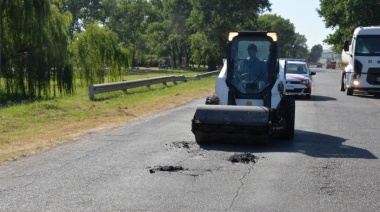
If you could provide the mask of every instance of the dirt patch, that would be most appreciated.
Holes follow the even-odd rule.
[[[86,134],[115,127],[121,126],[160,111],[172,108],[178,105],[182,105],[201,97],[211,95],[213,88],[208,85],[201,85],[201,88],[185,90],[179,94],[166,94],[157,98],[150,97],[143,101],[139,101],[135,104],[129,104],[129,98],[118,98],[115,100],[111,99],[112,102],[117,100],[118,104],[110,103],[105,100],[101,100],[95,101],[89,104],[78,101],[78,105],[71,106],[66,108],[58,107],[58,113],[55,113],[54,117],[50,117],[51,121],[45,123],[45,117],[41,119],[33,117],[29,118],[27,122],[12,122],[12,127],[4,128],[0,126],[1,130],[0,141],[0,165],[4,162],[28,155],[34,154],[39,151],[56,146],[61,143],[76,141]],[[67,115],[66,110],[71,110],[70,108],[80,111],[87,118],[83,119],[77,119]],[[45,105],[45,108],[53,110],[55,105],[60,105],[61,100],[57,99],[54,105]],[[0,105],[0,108],[13,106],[16,103],[10,103],[6,105]],[[1,119],[1,123],[7,121],[0,110]],[[95,117],[85,115],[87,114],[104,114]],[[81,98],[81,94],[78,94],[77,98]],[[8,116],[11,121],[13,116]],[[28,126],[23,129],[24,124]],[[63,99],[62,102],[68,101]]]
[[[228,160],[234,163],[245,163],[247,164],[251,162],[256,163],[258,159],[258,157],[257,157],[251,153],[241,153],[239,154],[235,154],[231,156]]]
[[[170,172],[174,172],[186,170],[188,169],[185,169],[181,166],[156,166],[156,167],[149,169],[150,174],[151,173],[154,173],[158,171]]]

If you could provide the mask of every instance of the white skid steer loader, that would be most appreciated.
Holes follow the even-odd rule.
[[[227,47],[227,56],[224,60],[224,65],[217,79],[216,84],[215,95],[206,99],[206,104],[197,106],[192,122],[192,131],[198,144],[217,143],[258,143],[267,144],[272,134],[279,134],[282,138],[292,139],[294,135],[295,113],[295,101],[293,97],[285,95],[286,71],[286,60],[278,60],[277,55],[277,32],[263,32],[243,31],[241,32],[230,32]]]

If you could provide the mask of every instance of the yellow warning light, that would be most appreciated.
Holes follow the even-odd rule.
[[[233,38],[237,36],[238,36],[239,33],[237,32],[229,32],[228,39],[228,41],[232,41]]]
[[[277,42],[277,33],[275,32],[267,32],[267,36],[268,36],[272,38],[274,42]]]

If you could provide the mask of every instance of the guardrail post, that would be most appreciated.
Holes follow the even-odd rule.
[[[94,100],[94,94],[95,96],[94,91],[94,87],[91,83],[91,85],[89,85],[89,96],[90,100]]]
[[[124,94],[127,94],[127,89],[124,89],[122,90]],[[126,82],[128,80],[123,80],[121,81]]]

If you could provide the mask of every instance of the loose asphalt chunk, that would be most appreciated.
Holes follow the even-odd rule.
[[[181,141],[177,142],[173,142],[172,145],[172,146],[176,148],[181,148],[190,149],[192,145],[193,146],[195,143],[196,142],[188,141]]]
[[[185,169],[181,166],[156,166],[156,167],[149,169],[150,173],[154,173],[158,171],[170,172],[174,172],[186,170],[188,169]]]
[[[247,164],[251,162],[256,163],[258,159],[258,157],[257,157],[251,153],[237,153],[233,155],[228,159],[228,160],[234,163],[245,163]]]

